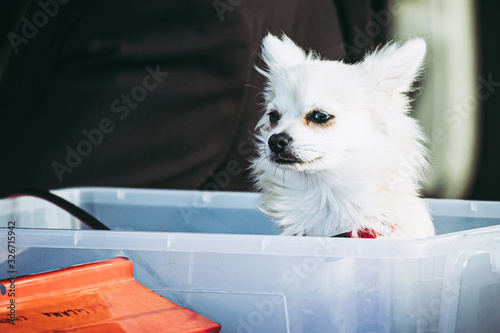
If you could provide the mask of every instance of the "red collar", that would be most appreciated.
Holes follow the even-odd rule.
[[[357,237],[353,237],[353,236],[352,232],[347,232],[333,236],[331,237],[336,237],[355,238],[372,238],[374,239],[382,235],[370,228],[363,227],[357,231]],[[397,226],[398,225],[391,225],[391,230],[394,231]]]
[[[357,238],[374,238],[374,239],[381,235],[381,234],[377,232],[372,229],[368,228],[362,228],[358,230],[357,234]],[[350,233],[349,231],[349,236],[350,238],[354,238],[351,231]]]

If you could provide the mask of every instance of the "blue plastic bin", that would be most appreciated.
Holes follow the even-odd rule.
[[[429,200],[438,236],[426,239],[407,241],[277,236],[278,228],[256,209],[258,194],[241,193],[101,188],[76,188],[53,192],[80,206],[111,227],[113,231],[83,230],[80,223],[58,208],[35,198],[20,198],[0,200],[0,226],[6,228],[8,221],[16,221],[16,267],[18,275],[35,273],[80,263],[125,255],[134,262],[136,279],[154,291],[221,324],[224,332],[498,332],[500,321],[500,203],[447,200]],[[7,229],[0,229],[0,278],[7,278]]]

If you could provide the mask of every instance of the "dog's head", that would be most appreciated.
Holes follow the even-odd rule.
[[[407,116],[409,100],[406,94],[412,87],[414,81],[420,70],[426,49],[425,42],[420,39],[414,39],[401,46],[397,44],[390,44],[367,55],[363,61],[352,65],[337,61],[322,60],[314,51],[307,53],[285,36],[279,38],[269,34],[263,39],[262,56],[266,69],[256,69],[267,78],[267,83],[264,91],[265,113],[257,126],[260,156],[271,166],[286,170],[307,171],[315,171],[331,169],[345,161],[362,148],[370,147],[396,136],[397,140],[404,141],[407,134],[409,143],[416,136],[414,123]]]

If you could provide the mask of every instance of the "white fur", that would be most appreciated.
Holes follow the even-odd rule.
[[[265,113],[257,126],[258,157],[253,161],[252,171],[257,187],[262,193],[261,209],[277,222],[285,235],[331,236],[350,231],[355,235],[359,229],[369,228],[381,234],[383,238],[420,238],[434,235],[434,229],[428,209],[419,195],[419,182],[427,165],[423,134],[416,121],[408,116],[410,99],[406,96],[421,69],[426,50],[425,42],[421,39],[413,39],[402,45],[392,43],[369,54],[362,62],[352,65],[337,61],[323,60],[313,52],[306,53],[285,36],[279,38],[269,34],[263,39],[262,57],[267,69],[256,69],[267,78],[267,84],[264,90]],[[287,149],[302,162],[282,165],[271,160],[273,154],[268,145],[269,136],[285,132],[293,138]],[[304,118],[307,113],[316,109],[335,116],[331,126],[307,126]],[[273,110],[279,111],[282,115],[275,128],[271,128],[268,113]]]

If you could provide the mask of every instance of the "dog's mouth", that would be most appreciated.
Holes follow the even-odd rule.
[[[278,166],[287,168],[292,167],[292,168],[296,167],[300,169],[307,166],[307,165],[311,165],[321,159],[321,157],[318,157],[311,160],[303,160],[292,154],[287,152],[281,152],[279,153],[273,154],[270,157],[270,161],[278,165]]]
[[[285,165],[289,165],[299,163],[299,164],[304,162],[298,158],[294,155],[290,153],[286,152],[282,152],[274,154],[271,157],[271,161],[278,164]]]
[[[293,139],[290,135],[285,132],[281,132],[270,136],[267,142],[267,147],[268,159],[279,167],[285,169],[292,169],[299,170],[310,169],[306,167],[321,158],[319,157],[309,159],[305,159],[295,152],[292,145]],[[310,153],[304,155],[311,155]]]

